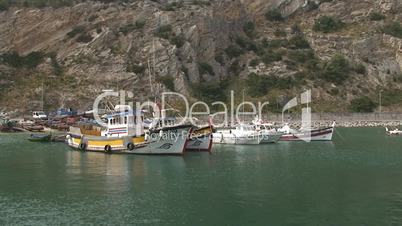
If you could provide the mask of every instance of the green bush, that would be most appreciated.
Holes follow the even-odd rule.
[[[350,66],[348,60],[342,55],[335,55],[330,61],[325,64],[323,71],[323,78],[328,81],[337,84],[342,84],[350,75]]]
[[[254,67],[258,66],[260,62],[261,61],[257,58],[252,59],[249,63],[249,66]]]
[[[378,21],[386,19],[385,15],[381,14],[383,13],[375,12],[371,12],[369,16],[369,19],[372,21]]]
[[[9,6],[9,1],[7,0],[0,0],[0,11],[3,11],[8,10]]]
[[[389,35],[391,35],[398,38],[402,38],[402,27],[400,23],[394,21],[384,26],[383,31],[385,33]]]
[[[288,52],[288,58],[293,61],[296,62],[303,64],[315,59],[315,56],[314,51],[310,50],[294,50]]]
[[[251,21],[249,21],[245,23],[243,27],[243,30],[247,36],[251,38],[252,37],[254,37],[255,31],[255,26],[253,22]]]
[[[200,75],[207,74],[211,75],[215,75],[214,70],[213,72],[213,67],[209,64],[206,62],[199,62],[198,64],[198,68]]]
[[[345,25],[342,21],[336,18],[329,16],[320,16],[315,22],[313,29],[315,31],[320,31],[326,33],[334,32],[338,31],[344,27]]]
[[[76,39],[78,42],[85,43],[91,42],[93,39],[93,38],[90,34],[86,33],[79,35],[77,39]]]
[[[233,62],[231,62],[233,63],[229,66],[228,71],[231,75],[238,76],[242,69],[240,66],[240,62],[237,59]]]
[[[170,36],[172,31],[172,26],[170,25],[163,25],[161,26],[156,30],[155,35],[158,37],[166,39],[169,39]]]
[[[159,77],[157,80],[161,83],[168,89],[172,91],[176,90],[175,89],[174,80],[174,78],[170,76],[162,76],[164,77]]]
[[[55,53],[51,53],[49,54],[51,61],[51,63],[53,70],[56,76],[57,75],[62,75],[63,73],[63,69],[59,63],[58,62],[56,56],[58,55]]]
[[[274,31],[274,35],[278,37],[286,37],[287,34],[285,30],[280,28],[279,28]]]
[[[36,68],[41,62],[42,64],[45,55],[41,52],[34,51],[25,56],[20,56],[17,52],[5,53],[0,56],[0,62],[4,63],[8,65],[16,68],[20,68],[25,67],[23,68],[31,69]]]
[[[213,81],[214,82],[205,82],[194,84],[191,87],[192,95],[198,99],[204,101],[208,103],[211,103],[215,101],[221,101],[225,102],[227,98],[227,97],[225,93],[225,89],[227,88],[227,84],[225,81],[221,81],[217,82]]]
[[[310,44],[309,43],[305,38],[303,35],[295,35],[289,40],[289,44],[290,48],[297,49],[308,49],[310,48]]]
[[[81,25],[79,26],[74,27],[71,31],[67,33],[67,36],[70,38],[74,38],[76,35],[81,34],[85,32],[85,27]]]
[[[287,47],[289,43],[288,44],[288,40],[284,39],[275,39],[271,40],[263,39],[262,41],[262,45],[264,48],[268,48],[273,49],[283,47]]]
[[[127,24],[119,28],[119,31],[123,33],[125,35],[126,35],[131,32],[138,29],[142,29],[145,25],[145,21],[143,20],[137,20],[134,24],[132,23]]]
[[[240,48],[238,46],[231,44],[233,45],[229,45],[225,50],[225,52],[230,59],[238,57],[244,53],[244,51]]]
[[[363,97],[357,98],[351,101],[350,108],[351,111],[356,112],[373,112],[374,110],[377,106],[377,104],[372,101],[369,97],[365,96]]]
[[[265,15],[266,19],[270,21],[283,21],[284,19],[281,13],[278,9],[271,9],[273,10],[269,10]]]
[[[388,90],[385,90],[382,94],[382,105],[385,106],[393,105],[398,104],[402,104],[402,90],[398,89],[392,89]]]
[[[277,76],[273,76],[263,77],[258,75],[254,73],[251,73],[246,80],[247,93],[251,96],[254,97],[260,97],[266,95],[270,89],[281,89],[279,90],[289,89],[297,85],[293,78],[289,77],[285,78],[281,78]]]
[[[367,71],[366,67],[362,64],[358,64],[353,67],[355,68],[353,68],[356,73],[364,75],[368,72]]]
[[[133,63],[135,64],[129,64],[126,69],[127,72],[133,72],[137,74],[142,74],[145,70],[145,66],[142,64],[137,64]]]
[[[177,48],[181,48],[184,44],[186,40],[185,39],[184,35],[181,34],[177,36],[173,36],[170,40],[172,44],[174,44]]]
[[[224,57],[222,53],[220,52],[216,54],[215,55],[215,61],[222,65],[224,65]]]
[[[272,51],[270,50],[268,51],[263,55],[261,60],[266,64],[269,64],[276,61],[281,61],[282,59],[282,55],[278,52]]]

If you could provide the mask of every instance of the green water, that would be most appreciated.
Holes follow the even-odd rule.
[[[115,225],[130,224],[169,225],[402,225],[402,137],[385,137],[383,129],[338,129],[334,141],[327,143],[282,143],[274,145],[250,146],[214,146],[214,154],[200,153],[187,154],[183,157],[118,155],[108,155],[100,153],[82,153],[71,150],[63,144],[44,144],[30,143],[24,140],[27,134],[10,135],[0,134],[0,225],[49,225],[72,224]]]

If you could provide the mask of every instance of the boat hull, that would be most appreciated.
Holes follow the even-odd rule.
[[[333,134],[334,130],[334,127],[328,127],[330,128],[325,128],[321,129],[313,130],[310,132],[300,132],[292,134],[286,134],[281,136],[280,141],[301,141],[305,140],[316,141],[332,141]]]
[[[261,136],[236,136],[235,134],[227,133],[221,133],[217,132],[219,133],[213,133],[213,143],[218,144],[227,144],[246,145],[255,145],[260,144],[262,140],[260,137]]]
[[[186,151],[191,152],[211,152],[212,146],[212,127],[208,126],[203,128],[197,129],[192,133],[186,145]]]
[[[283,134],[281,133],[262,133],[261,136],[261,143],[264,144],[277,143],[281,138]]]
[[[118,138],[112,138],[95,136],[75,135],[71,133],[67,139],[67,145],[73,148],[85,151],[101,152],[117,154],[132,154],[155,155],[182,155],[185,149],[187,142],[188,136],[191,131],[191,127],[182,127],[180,128],[170,128],[158,133],[152,133],[149,135],[147,140],[145,140],[145,135],[135,137],[129,136]]]

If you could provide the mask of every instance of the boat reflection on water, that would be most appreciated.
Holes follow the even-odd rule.
[[[165,181],[165,172],[174,171],[179,174],[185,172],[185,162],[183,157],[176,157],[166,158],[162,156],[155,156],[151,157],[147,156],[108,155],[94,152],[86,152],[70,151],[66,153],[66,161],[65,168],[67,177],[70,177],[78,180],[84,177],[87,178],[91,178],[91,183],[96,183],[97,185],[96,191],[103,192],[122,192],[129,191],[133,186],[137,189],[142,190],[147,180],[149,180],[149,175],[152,175],[152,181]]]

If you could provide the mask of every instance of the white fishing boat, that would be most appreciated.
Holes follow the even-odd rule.
[[[336,122],[332,122],[334,123],[329,127],[316,129],[305,129],[295,130],[290,128],[288,124],[284,124],[286,125],[277,131],[282,132],[285,134],[281,136],[280,141],[304,141],[302,140],[309,141],[332,141],[334,131]]]
[[[134,114],[130,112],[121,113],[109,115],[105,118],[107,124],[106,128],[99,131],[99,129],[93,130],[83,130],[80,128],[71,127],[66,139],[68,146],[83,151],[89,151],[111,153],[138,154],[176,155],[180,155],[184,153],[185,147],[189,136],[192,130],[191,126],[186,125],[174,126],[167,128],[155,130],[147,134],[143,131],[142,122],[143,117],[141,113]]]
[[[254,120],[252,122],[255,126],[256,131],[260,134],[261,140],[262,138],[261,143],[265,144],[268,143],[275,143],[279,141],[282,135],[284,135],[284,133],[277,130],[272,123],[264,122],[257,116],[256,116]]]
[[[213,129],[211,125],[207,125],[202,127],[194,127],[189,137],[186,145],[185,150],[189,152],[211,152],[212,148],[212,135]],[[178,121],[175,117],[164,117],[160,118],[155,118],[148,128],[150,132],[160,129],[165,129],[180,125]]]
[[[251,125],[241,124],[237,126],[235,127],[237,128],[229,128],[217,129],[215,133],[213,133],[213,143],[220,144],[242,144],[247,145],[245,144],[254,145],[259,144],[262,142],[262,138],[259,132],[256,131],[255,126]]]
[[[389,130],[387,126],[385,129],[386,129],[386,134],[389,136],[402,136],[402,131],[397,128],[396,128],[393,130]]]

